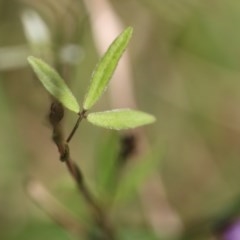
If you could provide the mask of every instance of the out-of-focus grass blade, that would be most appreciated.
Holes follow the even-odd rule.
[[[163,147],[157,148],[157,149],[147,153],[144,157],[135,161],[134,162],[126,171],[126,173],[121,180],[115,196],[115,202],[116,206],[117,206],[122,203],[131,199],[136,193],[139,188],[147,179],[158,167],[160,163],[163,158],[165,152]]]
[[[100,199],[104,201],[107,200],[112,197],[112,193],[115,187],[116,179],[116,171],[119,166],[117,163],[119,151],[120,144],[119,143],[119,135],[114,132],[111,131],[107,138],[99,141],[95,159],[96,165],[96,187],[99,194]]]
[[[126,109],[119,109],[115,110],[102,112],[91,113],[87,116],[87,120],[93,124],[102,127],[111,129],[118,130],[133,128],[152,123],[155,121],[155,117],[151,115],[144,112],[134,110]]]
[[[7,237],[15,231],[13,230],[19,229],[20,223],[24,222],[26,215],[26,200],[24,192],[18,190],[22,188],[22,181],[27,174],[27,164],[29,163],[24,150],[23,145],[23,137],[19,133],[18,129],[16,125],[16,120],[14,112],[11,104],[9,104],[8,94],[5,88],[3,88],[2,83],[7,80],[0,75],[0,107],[1,111],[0,122],[0,151],[1,155],[0,160],[0,207],[1,205],[0,214],[0,239],[10,239]],[[10,230],[8,227],[12,225],[16,226]],[[7,188],[7,194],[5,193]]]
[[[78,113],[80,110],[79,104],[71,91],[57,72],[51,67],[43,61],[37,58],[30,56],[29,58],[28,56],[28,61],[37,76],[47,90],[58,100],[67,108],[72,111]]]
[[[207,62],[215,64],[220,66],[220,67],[232,70],[238,70],[240,62],[239,57],[238,51],[235,50],[238,49],[240,38],[240,32],[238,28],[232,27],[234,22],[240,22],[239,11],[239,3],[236,1],[231,1],[223,2],[219,1],[216,6],[220,11],[206,11],[202,12],[201,9],[196,9],[196,11],[183,26],[184,26],[175,40],[175,46],[182,50],[186,53],[190,53],[189,57],[190,56],[194,56]]]
[[[36,219],[32,219],[26,225],[19,230],[17,231],[16,232],[15,236],[11,237],[11,240],[20,239],[30,240],[33,239],[38,240],[43,239],[62,240],[69,240],[69,234],[61,228],[55,224],[47,222],[48,221],[37,221]]]
[[[115,69],[117,65],[119,60],[127,46],[130,39],[131,38],[133,29],[130,27],[128,27],[120,34],[110,46],[105,54],[97,65],[94,72],[93,73],[90,86],[87,93],[84,101],[83,108],[86,110],[90,109],[98,100],[101,96],[106,88]]]
[[[144,240],[156,240],[160,238],[155,235],[155,234],[148,229],[143,227],[139,228],[127,228],[125,225],[124,228],[120,229],[120,232],[118,233],[119,237],[119,239],[124,240],[131,240],[135,239]],[[162,238],[160,239],[161,240]]]

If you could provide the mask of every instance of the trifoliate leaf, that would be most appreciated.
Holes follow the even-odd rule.
[[[93,73],[90,86],[85,98],[84,102],[83,107],[86,110],[90,109],[98,100],[101,96],[106,88],[115,69],[121,56],[126,48],[131,37],[133,29],[129,27],[121,33],[114,41],[110,46],[105,54],[97,65],[94,72]]]
[[[28,57],[28,61],[37,76],[47,90],[60,102],[68,109],[77,113],[80,112],[80,108],[78,103],[76,99],[71,91],[57,72],[51,67],[43,61],[37,58],[30,56],[32,57]]]
[[[133,128],[152,123],[155,121],[155,117],[151,115],[144,112],[134,110],[126,109],[116,109],[116,110],[101,112],[91,113],[87,116],[87,120],[93,124],[102,127],[116,130],[120,130],[124,129]]]

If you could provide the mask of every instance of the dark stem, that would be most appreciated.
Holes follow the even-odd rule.
[[[84,117],[84,114],[80,113],[78,118],[74,126],[74,127],[67,138],[66,142],[69,143],[74,135],[79,126],[80,123]]]
[[[60,103],[55,101],[52,104],[49,116],[49,120],[53,128],[53,140],[56,145],[58,149],[61,161],[65,163],[69,172],[76,183],[79,191],[85,200],[89,207],[99,229],[101,230],[104,240],[114,240],[115,238],[111,227],[107,217],[104,211],[94,198],[89,189],[85,183],[83,175],[80,169],[75,162],[71,159],[69,147],[68,143],[72,138],[78,127],[82,119],[86,117],[85,112],[87,111],[83,110],[80,114],[79,112],[79,117],[74,127],[66,141],[64,140],[61,125],[61,121],[64,115],[63,107]]]

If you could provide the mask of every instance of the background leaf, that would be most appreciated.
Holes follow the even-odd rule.
[[[27,209],[27,207],[25,195],[22,190],[23,180],[25,178],[28,165],[27,155],[22,145],[22,140],[21,135],[16,126],[18,121],[16,117],[16,112],[13,111],[9,97],[6,93],[6,89],[3,87],[5,79],[0,73],[0,107],[1,111],[0,122],[0,130],[1,134],[0,139],[0,151],[1,155],[0,162],[0,171],[1,169],[0,179],[0,239],[4,239],[8,240],[7,236],[13,234],[16,230],[24,221]],[[9,226],[14,226],[10,232],[9,230]],[[19,202],[21,202],[21,208],[19,208]]]
[[[83,108],[87,110],[91,108],[97,101],[99,99],[106,88],[121,56],[126,48],[130,39],[131,38],[133,29],[129,27],[121,33],[110,46],[105,54],[97,65],[93,74],[90,86],[84,101]]]
[[[102,127],[117,130],[132,128],[138,127],[144,125],[152,123],[155,121],[155,117],[151,115],[144,112],[134,110],[126,109],[116,109],[116,110],[101,112],[91,113],[87,116],[87,120],[93,124]]]
[[[27,42],[33,55],[45,57],[49,57],[52,55],[51,34],[49,27],[47,24],[38,12],[31,9],[24,9],[21,15],[21,19],[25,36],[26,36]]]
[[[101,140],[100,138],[96,147],[95,161],[96,167],[95,176],[96,174],[96,185],[97,191],[99,195],[99,199],[103,201],[110,200],[108,199],[112,198],[116,183],[117,176],[117,170],[119,169],[119,165],[118,160],[120,148],[120,141],[119,136],[116,132],[110,131],[108,135],[106,137],[100,136]]]
[[[57,72],[51,67],[43,61],[37,58],[30,56],[32,57],[28,57],[28,61],[31,66],[39,79],[47,90],[68,109],[77,113],[81,110],[78,103],[71,91]]]
[[[20,231],[8,240],[14,240],[19,239],[30,240],[34,239],[35,240],[45,239],[60,240],[70,240],[74,238],[68,233],[60,227],[51,222],[37,221],[35,219],[31,222],[27,223],[25,227]]]
[[[130,240],[134,239],[143,240],[162,240],[163,238],[158,239],[160,238],[159,237],[155,235],[155,234],[145,227],[133,228],[124,227],[120,232],[118,235],[119,235],[119,239],[124,240]]]
[[[154,171],[156,171],[160,163],[163,158],[165,151],[166,150],[162,147],[158,147],[154,149],[150,152],[148,152],[142,157],[141,157],[135,161],[130,165],[126,171],[125,175],[122,178],[119,184],[115,197],[115,203],[117,207],[118,205],[124,203],[122,202],[128,201],[136,194],[138,189]]]

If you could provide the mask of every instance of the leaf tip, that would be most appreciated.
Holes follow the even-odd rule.
[[[28,55],[27,60],[31,67],[32,65],[33,69],[34,67],[38,62],[39,64],[39,60],[40,62],[41,60],[33,56],[29,56]]]
[[[123,31],[122,35],[126,35],[125,36],[127,40],[127,42],[129,42],[133,34],[133,27],[130,26],[128,27]]]
[[[156,122],[157,119],[156,118],[154,115],[149,114],[149,119],[150,123],[149,121],[150,124]]]
[[[132,35],[133,31],[133,27],[132,26],[128,26],[125,31],[129,33],[129,35]]]
[[[33,56],[28,56],[27,59],[28,63],[31,64],[32,64],[35,59]]]

